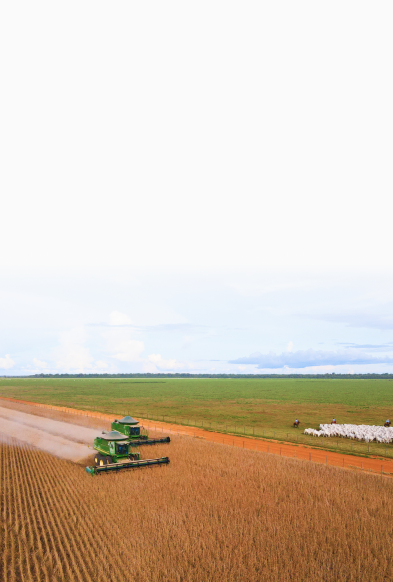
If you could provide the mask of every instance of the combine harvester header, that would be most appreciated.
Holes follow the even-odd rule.
[[[129,437],[115,430],[109,432],[103,431],[102,436],[95,437],[93,447],[98,452],[95,456],[95,467],[86,467],[86,470],[89,474],[94,475],[103,472],[118,471],[124,469],[138,468],[155,465],[169,464],[169,457],[164,457],[153,459],[140,459],[140,451],[131,450],[137,445],[128,443]],[[126,462],[118,462],[123,460]]]
[[[138,447],[142,445],[149,445],[166,443],[170,443],[170,436],[159,439],[149,439],[147,431],[143,427],[137,426],[140,423],[135,419],[129,416],[126,416],[121,419],[114,421],[111,426],[112,430],[117,431],[126,436],[131,447]]]
[[[124,469],[139,468],[154,465],[170,464],[169,457],[161,457],[163,458],[152,459],[148,459],[136,461],[131,461],[124,463],[116,463],[93,467],[86,467],[86,471],[91,475],[95,475],[102,472],[118,471]]]

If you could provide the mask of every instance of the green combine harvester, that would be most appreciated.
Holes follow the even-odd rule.
[[[131,447],[138,447],[142,445],[149,445],[166,443],[170,443],[170,436],[159,439],[149,439],[147,431],[143,427],[137,426],[140,423],[135,419],[129,416],[125,416],[120,420],[115,420],[111,426],[112,430],[117,431],[126,436]]]
[[[86,467],[86,471],[92,475],[104,472],[118,471],[123,469],[138,468],[155,465],[169,464],[169,457],[164,457],[153,459],[140,459],[140,451],[135,451],[134,446],[128,440],[129,437],[115,430],[109,432],[103,431],[102,436],[95,437],[93,447],[97,452],[95,456],[95,467]]]

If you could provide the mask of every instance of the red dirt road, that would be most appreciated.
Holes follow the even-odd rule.
[[[386,475],[393,475],[393,461],[381,458],[365,458],[352,455],[346,455],[296,444],[278,442],[269,440],[249,438],[229,435],[205,430],[200,428],[191,427],[137,418],[146,428],[171,434],[185,435],[203,439],[210,442],[273,454],[339,467],[361,470]],[[115,419],[115,415],[110,415],[92,411],[86,411],[65,407],[37,403],[9,398],[0,398],[12,402],[25,404],[83,416],[87,416],[111,421]]]

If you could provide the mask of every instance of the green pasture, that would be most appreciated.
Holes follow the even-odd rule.
[[[300,430],[292,427],[295,417],[301,421],[301,428],[318,428],[319,424],[330,422],[334,416],[338,423],[369,424],[382,424],[388,416],[393,421],[393,379],[285,379],[179,379],[163,378],[141,379],[137,378],[105,379],[12,379],[2,378],[0,382],[0,396],[89,410],[114,413],[119,415],[128,414],[156,420],[165,420],[233,433],[304,442],[309,442]],[[389,454],[393,449],[392,445],[370,445],[370,453]],[[341,439],[333,445],[341,450],[352,449],[357,443],[343,442],[347,439]],[[312,439],[312,444],[331,448],[333,444],[331,439]]]

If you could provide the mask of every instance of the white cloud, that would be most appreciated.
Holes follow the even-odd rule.
[[[93,360],[89,348],[78,345],[68,347],[66,350],[62,350],[62,353],[59,358],[56,362],[56,368],[63,371],[68,371],[83,372],[89,369],[91,369]]]
[[[60,345],[54,349],[54,354],[56,361],[56,367],[59,371],[81,373],[91,370],[93,366],[93,357],[90,352],[90,349],[84,345],[87,340],[87,335],[83,327],[78,327],[62,333],[60,336]]]
[[[133,340],[127,340],[119,343],[116,347],[118,352],[112,355],[111,357],[124,362],[136,362],[140,361],[140,357],[144,349],[144,345],[143,341]]]
[[[32,360],[33,367],[28,366],[23,369],[25,373],[31,374],[64,372],[75,373],[103,372],[110,371],[114,373],[118,371],[103,360],[95,360],[87,344],[91,339],[87,334],[85,328],[78,327],[62,332],[59,337],[59,344],[52,351],[53,362],[48,362],[34,358]]]
[[[8,369],[12,368],[15,364],[15,363],[11,358],[9,354],[6,354],[4,358],[0,358],[0,369]]]
[[[288,352],[292,352],[293,348],[293,342],[291,341],[290,340],[287,346],[287,350]]]
[[[333,323],[341,323],[349,327],[374,329],[381,330],[393,330],[393,323],[392,302],[379,308],[385,311],[382,313],[373,313],[370,311],[363,310],[359,313],[349,309],[342,313],[308,313],[310,312],[299,313],[300,316]]]
[[[279,369],[284,368],[291,369],[326,366],[350,365],[357,365],[393,363],[393,357],[388,355],[382,356],[375,356],[364,353],[359,353],[359,350],[324,351],[311,349],[307,350],[300,350],[293,352],[285,352],[278,354],[271,352],[267,354],[255,353],[248,357],[239,358],[235,360],[230,360],[229,363],[234,364],[245,364],[256,365],[258,369]]]
[[[34,358],[33,359],[33,363],[36,368],[44,370],[48,368],[49,367],[47,362],[39,360],[40,359]]]
[[[188,366],[184,365],[184,363],[177,362],[177,360],[175,359],[164,360],[160,354],[152,354],[147,357],[147,362],[144,366],[145,371],[149,371],[153,372],[179,369],[183,369]]]
[[[189,335],[183,336],[183,347],[189,346],[191,344],[198,341],[204,340],[208,338],[213,337],[217,335],[216,330],[212,329],[207,332],[202,334]]]
[[[127,315],[117,311],[113,311],[110,315],[110,324],[113,325],[128,325],[133,323]]]
[[[107,369],[109,367],[107,363],[105,361],[99,360],[95,362],[95,366],[97,366],[99,368]]]
[[[144,342],[133,338],[134,331],[130,329],[120,327],[107,328],[101,333],[101,337],[104,338],[105,344],[104,349],[110,358],[125,362],[141,362],[141,355],[144,350]]]

